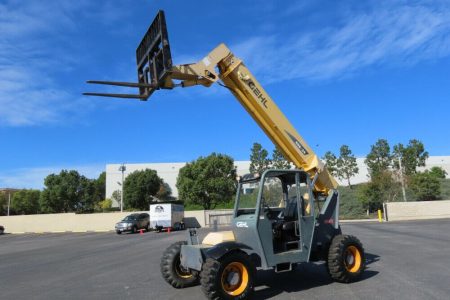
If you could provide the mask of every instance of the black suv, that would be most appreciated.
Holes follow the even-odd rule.
[[[117,234],[121,234],[123,232],[128,232],[135,233],[139,230],[142,229],[146,229],[144,230],[149,231],[150,227],[150,223],[149,214],[145,213],[133,213],[135,214],[131,214],[126,217],[121,221],[115,225],[115,229]]]

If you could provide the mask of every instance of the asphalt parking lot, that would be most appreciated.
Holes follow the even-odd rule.
[[[194,299],[202,299],[203,295],[199,286],[177,291],[165,283],[160,275],[159,266],[160,257],[164,249],[172,243],[184,238],[185,232],[130,234],[117,235],[112,233],[88,233],[25,235],[0,235],[0,299]],[[271,271],[259,272],[255,299],[449,299],[450,291],[450,220],[435,220],[391,223],[355,223],[342,225],[344,233],[356,235],[364,244],[367,255],[367,269],[362,280],[352,284],[339,284],[330,280],[323,265],[317,264],[302,265],[291,273],[275,274]],[[201,230],[201,235],[205,234],[207,230]]]

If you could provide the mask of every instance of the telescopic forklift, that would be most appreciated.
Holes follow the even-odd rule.
[[[297,132],[275,103],[239,58],[234,55],[223,43],[218,46],[197,63],[173,66],[164,12],[160,10],[136,50],[138,83],[99,81],[88,81],[88,83],[113,85],[139,88],[139,94],[120,94],[84,93],[89,95],[147,100],[155,90],[201,85],[207,87],[217,83],[227,88],[241,104],[288,160],[294,164],[296,169],[284,170],[272,169],[259,174],[249,174],[239,178],[230,232],[211,232],[200,243],[195,228],[189,229],[187,239],[173,244],[163,253],[160,266],[163,278],[175,288],[183,288],[200,283],[206,296],[211,299],[244,299],[250,297],[254,290],[257,269],[273,269],[277,272],[289,272],[298,264],[319,261],[324,261],[330,276],[338,282],[348,283],[359,279],[365,267],[364,249],[360,241],[354,236],[342,234],[339,222],[339,195],[336,181],[318,157]]]

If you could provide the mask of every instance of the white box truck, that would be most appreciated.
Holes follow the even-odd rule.
[[[150,205],[150,227],[158,231],[169,228],[175,230],[179,230],[184,229],[184,224],[183,220],[184,216],[184,205],[165,203],[167,204],[154,204]]]

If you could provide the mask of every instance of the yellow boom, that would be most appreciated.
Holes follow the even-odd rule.
[[[292,125],[276,104],[240,59],[235,56],[224,44],[221,44],[200,61],[194,64],[174,66],[163,87],[170,88],[175,86],[174,80],[181,80],[181,86],[185,87],[200,84],[208,87],[213,83],[220,79],[273,142],[281,151],[287,160],[293,162],[295,166],[308,172],[313,179],[316,173],[318,177],[315,183],[315,191],[328,194],[328,190],[337,188],[337,183],[325,166]]]
[[[106,84],[139,88],[141,94],[135,95],[84,93],[88,95],[129,98],[135,98],[146,101],[156,89],[171,89],[178,86],[185,87],[200,85],[207,87],[220,80],[233,94],[241,104],[283,154],[287,160],[291,161],[298,168],[305,170],[314,180],[314,191],[327,194],[332,189],[337,188],[337,183],[326,167],[298,133],[286,117],[240,59],[236,56],[222,43],[197,63],[173,66],[170,51],[164,13],[160,11],[145,35],[136,52],[138,65],[138,75],[139,83],[107,82],[101,81],[90,81],[90,83]]]

